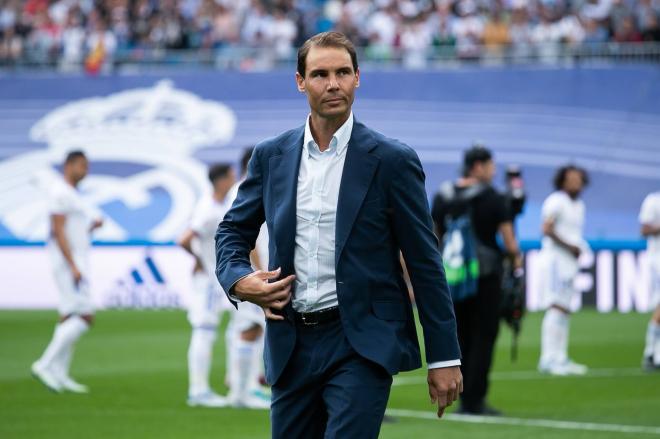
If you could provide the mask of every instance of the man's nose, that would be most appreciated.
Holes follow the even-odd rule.
[[[339,88],[337,77],[336,75],[329,75],[328,78],[328,90],[334,90]]]

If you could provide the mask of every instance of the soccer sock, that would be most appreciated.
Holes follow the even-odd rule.
[[[569,360],[568,359],[568,353],[570,321],[570,315],[565,313],[558,310],[554,310],[558,313],[558,320],[557,318],[558,325],[557,332],[558,334],[557,351],[556,350],[558,362],[561,364]]]
[[[263,368],[263,359],[264,337],[265,336],[261,335],[253,342],[253,346],[250,367],[249,387],[257,389],[261,386],[260,382],[260,378],[262,374]]]
[[[234,330],[233,320],[230,320],[230,322],[226,329],[225,334],[225,376],[224,378],[226,386],[231,390],[231,382],[230,377],[232,366],[231,362],[232,356],[231,352],[233,348],[234,341],[237,336]]]
[[[189,396],[196,396],[210,391],[209,377],[211,368],[212,352],[213,346],[216,339],[216,328],[194,328],[192,334],[188,352],[189,386]]]
[[[654,354],[654,347],[656,336],[656,332],[660,327],[660,326],[652,320],[648,323],[646,337],[644,352],[644,358],[652,357]]]
[[[72,357],[75,347],[76,346],[72,345],[62,351],[54,363],[54,368],[57,368],[54,372],[58,378],[69,378],[70,380],[69,374]]]
[[[89,329],[89,325],[84,319],[77,315],[73,315],[61,323],[57,325],[52,340],[39,361],[42,367],[49,368],[54,367],[58,372],[62,370],[66,361],[70,361],[70,353],[76,341]]]
[[[659,366],[660,366],[660,325],[656,323],[654,323],[654,330],[655,336],[654,334],[653,353],[653,364]]]
[[[230,394],[232,400],[240,400],[246,395],[248,388],[251,384],[250,380],[252,372],[251,366],[255,348],[255,342],[242,340],[239,335],[232,341],[232,345],[230,351],[230,357],[231,366],[229,374],[230,380]]]
[[[567,360],[568,336],[568,315],[554,308],[549,308],[546,312],[543,320],[542,327],[541,354],[541,359],[540,363],[544,365],[559,364]]]

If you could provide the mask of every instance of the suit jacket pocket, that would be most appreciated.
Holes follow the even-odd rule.
[[[375,316],[381,319],[386,320],[390,320],[403,321],[407,318],[405,306],[406,306],[404,302],[394,301],[374,301],[372,304],[372,308]]]

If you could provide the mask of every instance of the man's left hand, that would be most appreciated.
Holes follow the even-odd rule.
[[[438,417],[442,417],[446,408],[450,406],[458,399],[459,395],[463,390],[463,379],[459,366],[452,367],[429,369],[427,381],[429,388],[429,394],[431,398],[431,403],[438,403]]]

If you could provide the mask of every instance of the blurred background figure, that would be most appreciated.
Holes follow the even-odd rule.
[[[653,308],[653,312],[647,328],[646,341],[643,356],[643,368],[646,370],[660,370],[660,191],[649,194],[646,198],[642,205],[639,217],[641,225],[641,233],[647,240],[647,246],[650,274],[651,305]]]
[[[248,302],[239,302],[236,311],[232,313],[231,321],[226,333],[228,382],[229,389],[228,402],[232,407],[266,410],[270,408],[270,394],[261,384],[263,368],[264,333],[266,323],[263,310],[255,304]],[[249,255],[254,270],[268,271],[268,232],[264,223],[261,228],[254,248]],[[241,178],[231,189],[228,196],[229,202],[233,203],[238,193],[238,189],[247,176],[248,165],[254,149],[251,147],[244,150],[241,160]]]
[[[213,346],[217,337],[217,329],[220,322],[220,313],[226,300],[224,293],[215,278],[215,252],[214,237],[217,226],[231,206],[233,200],[228,195],[236,180],[232,166],[228,164],[215,164],[209,170],[208,176],[212,186],[212,192],[202,198],[193,213],[189,226],[179,241],[179,245],[194,257],[192,281],[192,290],[189,298],[188,319],[192,327],[192,334],[188,351],[189,386],[187,402],[189,406],[222,407],[227,405],[227,400],[211,390],[209,381],[213,354]]]
[[[70,367],[76,343],[83,334],[88,331],[93,322],[94,309],[90,292],[89,252],[92,232],[103,224],[100,213],[84,202],[78,191],[78,186],[88,173],[88,161],[83,151],[71,151],[66,157],[63,168],[63,179],[52,186],[49,200],[50,228],[50,237],[48,243],[48,250],[59,295],[59,311],[60,318],[50,342],[43,354],[32,366],[32,375],[52,391],[56,392],[67,391],[75,393],[88,393],[88,387],[77,382],[69,375]]]
[[[569,323],[573,301],[577,293],[575,286],[575,279],[579,271],[578,258],[590,249],[583,237],[583,231],[585,219],[585,206],[580,196],[589,181],[586,171],[573,165],[567,165],[558,169],[554,179],[555,191],[544,201],[542,209],[542,230],[543,234],[541,256],[543,263],[543,293],[547,308],[542,326],[541,343],[541,354],[538,367],[539,371],[553,375],[583,375],[587,373],[587,367],[571,360],[568,355],[569,333]]]
[[[496,168],[491,151],[479,144],[464,152],[463,175],[457,182],[444,182],[433,202],[432,212],[437,234],[444,247],[443,257],[454,304],[458,327],[458,334],[462,356],[462,372],[464,376],[464,391],[461,395],[461,405],[457,413],[496,416],[502,413],[488,404],[489,373],[492,365],[493,351],[499,330],[503,257],[507,257],[515,269],[522,269],[522,260],[505,197],[498,193],[492,185]],[[474,247],[478,263],[473,271],[474,264],[459,268],[459,272],[477,271],[475,288],[463,297],[456,297],[457,284],[452,282],[453,275],[450,267],[454,255],[448,253],[448,246]],[[462,219],[469,224],[469,230],[456,234],[451,232],[456,230],[454,224]],[[504,245],[503,252],[497,241],[497,235],[501,235]],[[461,258],[462,251],[456,251],[455,256]]]

